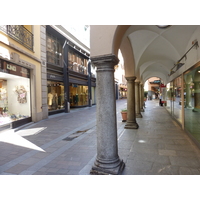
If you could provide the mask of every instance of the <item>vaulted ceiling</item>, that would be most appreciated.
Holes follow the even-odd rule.
[[[144,81],[153,76],[159,77],[165,82],[167,82],[169,72],[177,61],[181,58],[192,45],[189,41],[191,37],[197,28],[197,25],[173,25],[166,28],[162,28],[155,25],[135,25],[129,27],[125,33],[124,37],[128,37],[131,43],[133,51],[135,62],[136,72],[141,78]]]

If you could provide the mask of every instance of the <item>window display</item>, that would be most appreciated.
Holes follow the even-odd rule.
[[[30,104],[30,73],[28,69],[7,62],[2,60],[0,60],[0,126],[11,123],[11,122],[22,119],[26,118],[31,117]]]
[[[64,109],[65,105],[64,96],[64,84],[62,82],[48,81],[47,84],[48,84],[47,87],[48,87],[47,102],[49,111],[55,110]]]
[[[88,105],[88,86],[79,85],[75,84],[70,84],[70,106],[84,106]]]
[[[173,82],[174,82],[173,93],[173,109],[174,107],[173,112],[173,114],[176,120],[177,119],[181,124],[182,122],[182,109],[181,94],[182,88],[181,90],[182,79],[181,77],[177,77]],[[184,101],[183,104],[184,106]]]
[[[185,116],[185,128],[196,140],[200,142],[200,67],[197,68],[192,70],[185,73],[184,78],[184,92],[185,110],[184,108]]]

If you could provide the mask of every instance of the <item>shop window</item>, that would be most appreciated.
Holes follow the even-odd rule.
[[[55,65],[59,65],[60,67],[61,63],[62,50],[61,46],[60,41],[55,37],[54,36],[47,33],[46,48],[47,46],[47,62]]]
[[[47,98],[48,110],[51,111],[55,110],[64,109],[65,105],[64,94],[64,86],[62,82],[48,81],[47,83],[48,93]]]
[[[200,142],[200,67],[197,68],[185,73],[184,76],[184,103],[185,107],[184,111],[185,115],[185,119],[184,124],[185,122],[185,128],[196,140]]]
[[[182,105],[185,103],[181,101],[181,95],[182,87],[181,89],[182,82],[182,78],[180,77],[182,76],[178,77],[173,81],[174,88],[173,86],[173,114],[174,118],[178,120],[181,124],[182,122]]]
[[[75,84],[70,84],[70,106],[84,106],[88,105],[88,86],[79,85]]]
[[[11,123],[15,121],[31,117],[30,100],[30,71],[27,69],[11,63],[9,63],[5,61],[0,60],[0,126]]]
[[[10,123],[14,121],[26,118],[31,116],[30,109],[30,82],[28,78],[24,78],[24,77],[19,78],[16,76],[7,74],[3,75],[2,71],[1,73],[0,71],[0,77],[4,76],[4,79],[0,79],[0,125],[2,125]]]

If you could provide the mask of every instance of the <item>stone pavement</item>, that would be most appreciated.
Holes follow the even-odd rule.
[[[8,130],[0,133],[0,175],[88,175],[95,159],[96,155],[96,106],[77,109],[73,109],[70,113],[63,113],[51,116],[47,119],[31,125],[19,131]],[[157,101],[147,101],[145,112],[142,113],[143,118],[138,118],[139,129],[135,130],[128,129],[124,129],[125,123],[122,122],[120,111],[126,107],[126,99],[116,100],[117,109],[118,145],[120,158],[123,159],[126,165],[122,175],[140,175],[175,174],[200,174],[200,151],[190,139],[187,135],[171,117],[164,107],[160,107]]]

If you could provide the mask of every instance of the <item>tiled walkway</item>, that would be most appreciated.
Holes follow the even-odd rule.
[[[158,174],[167,175],[200,175],[200,151],[187,135],[180,127],[171,117],[164,107],[160,107],[157,101],[147,101],[147,106],[144,113],[142,113],[143,117],[142,119],[137,119],[138,124],[140,126],[138,130],[125,130],[119,142],[119,152],[124,158],[126,163],[126,167],[123,174],[130,175],[160,175]]]
[[[9,175],[64,175],[88,175],[96,156],[96,128],[95,124],[96,112],[96,106],[71,111],[68,115],[64,113],[52,116],[47,119],[32,125],[23,130],[13,132],[12,130],[0,133],[0,174]],[[126,166],[123,172],[124,175],[133,175],[138,174],[142,175],[173,174],[200,174],[200,151],[193,143],[187,135],[171,117],[164,107],[160,107],[157,101],[147,101],[145,112],[142,113],[143,118],[138,118],[137,121],[140,127],[136,130],[124,129],[125,124],[121,120],[120,110],[126,107],[126,99],[121,100],[117,100],[117,116],[119,151],[120,158],[124,160]]]

